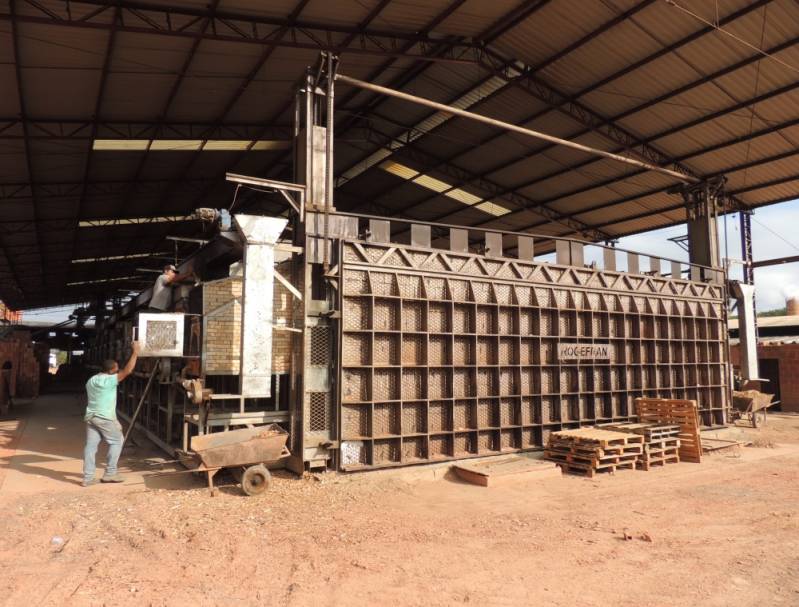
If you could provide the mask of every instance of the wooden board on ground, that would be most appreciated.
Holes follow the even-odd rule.
[[[702,448],[704,453],[715,451],[731,448],[742,447],[751,444],[751,442],[746,442],[742,441],[708,438],[702,437],[701,440]]]
[[[464,481],[481,486],[494,486],[511,482],[561,476],[561,472],[557,465],[551,462],[515,455],[498,457],[477,461],[464,461],[453,464],[453,468],[457,475]]]
[[[645,398],[636,398],[635,403],[640,423],[654,422],[668,424],[675,424],[680,426],[680,444],[679,453],[681,461],[701,463],[702,446],[699,434],[699,421],[696,401],[692,400]]]

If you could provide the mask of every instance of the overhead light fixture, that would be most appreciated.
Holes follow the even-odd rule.
[[[113,282],[129,280],[139,280],[143,277],[136,275],[128,276],[94,280],[80,281],[66,283],[66,286],[75,286]]]
[[[497,217],[503,216],[511,212],[511,210],[493,201],[487,200],[450,184],[437,178],[423,174],[405,165],[391,161],[387,161],[379,165],[381,169],[427,189]]]
[[[135,225],[153,223],[164,223],[196,220],[196,216],[192,215],[161,216],[129,218],[105,219],[99,219],[83,220],[79,222],[79,227],[103,227],[125,225]]]
[[[94,139],[93,144],[93,150],[98,151],[198,151],[262,151],[283,150],[291,147],[291,142],[287,140],[232,140],[178,139],[174,140],[164,139]]]
[[[146,258],[170,254],[167,252],[153,252],[151,253],[141,253],[125,255],[109,256],[90,258],[74,259],[70,262],[74,264],[83,263],[89,263],[111,261],[130,259]]]

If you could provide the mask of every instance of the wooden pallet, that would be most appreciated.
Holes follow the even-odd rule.
[[[600,428],[621,432],[639,434],[645,437],[645,442],[649,442],[672,437],[677,436],[680,431],[679,425],[648,423],[620,422],[622,423],[603,424]]]
[[[641,436],[629,433],[612,431],[591,427],[558,431],[550,433],[550,440],[558,440],[565,439],[575,443],[583,443],[594,444],[603,448],[611,446],[622,445],[643,444],[644,438]]]
[[[634,454],[642,454],[644,449],[644,444],[622,445],[613,445],[604,447],[592,446],[587,443],[571,443],[561,440],[550,440],[548,447],[552,449],[560,450],[564,450],[575,453],[583,453],[593,455],[598,455],[599,457],[615,455]]]
[[[546,459],[559,463],[576,463],[588,465],[594,465],[595,468],[601,468],[605,466],[626,462],[635,462],[640,456],[640,454],[628,454],[597,456],[593,456],[561,450],[551,449],[547,449],[545,452]]]
[[[681,461],[701,463],[702,447],[699,432],[699,421],[696,401],[692,400],[637,398],[635,404],[640,422],[678,425],[680,429],[679,436],[680,441],[679,454]]]
[[[562,463],[558,463],[563,471],[569,473],[582,475],[592,479],[597,472],[606,472],[612,474],[621,469],[635,469],[636,465],[636,461],[632,461],[604,466],[600,468],[596,468],[589,466],[581,466],[576,464]]]
[[[593,428],[578,429],[553,432],[550,436],[545,454],[545,458],[558,464],[566,472],[583,474],[590,477],[599,470],[615,472],[619,468],[635,468],[636,463],[644,451],[644,436]]]
[[[649,471],[652,466],[663,465],[670,463],[680,463],[680,458],[679,454],[676,450],[671,452],[652,456],[647,456],[639,459],[638,464],[639,468],[645,471]]]
[[[652,452],[670,449],[679,449],[681,443],[679,437],[671,437],[673,438],[662,439],[645,444],[644,448],[644,452]]]

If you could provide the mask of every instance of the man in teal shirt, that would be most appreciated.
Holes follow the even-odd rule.
[[[85,417],[87,436],[84,454],[84,476],[82,484],[85,487],[95,484],[95,464],[96,452],[102,439],[108,444],[107,467],[101,482],[118,483],[124,480],[117,472],[118,459],[121,453],[123,440],[122,428],[116,416],[117,385],[133,372],[140,348],[138,342],[133,342],[131,356],[122,371],[115,360],[107,360],[102,364],[103,371],[90,378],[86,384],[88,401]]]

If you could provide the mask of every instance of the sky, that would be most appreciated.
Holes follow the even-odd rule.
[[[756,210],[752,218],[753,256],[756,261],[795,255],[799,255],[799,199],[789,202],[760,208]],[[786,296],[793,291],[799,296],[799,263],[755,269],[756,305],[759,312],[784,307]],[[687,234],[685,224],[622,238],[616,246],[649,255],[660,256],[688,262],[688,255],[680,246],[667,239]],[[719,233],[722,258],[741,260],[739,214],[733,214],[728,216],[719,220]],[[24,312],[23,319],[58,322],[64,321],[76,306],[69,306],[35,310]],[[586,261],[602,256],[598,248],[592,252],[588,246],[586,253]],[[730,278],[741,278],[741,264],[733,264]],[[619,269],[625,269],[624,255],[618,255]],[[648,261],[641,261],[642,269],[648,269]],[[669,272],[668,264],[663,264],[662,271]],[[730,245],[725,247],[725,233]]]
[[[799,200],[756,209],[752,219],[753,257],[755,261],[799,255]],[[758,311],[766,311],[784,307],[786,296],[790,294],[799,294],[799,263],[794,263],[756,269],[754,274],[756,305]],[[687,234],[686,225],[682,225],[622,238],[617,246],[650,254],[661,255],[687,261],[688,255],[676,243],[670,242],[668,238]],[[742,260],[739,214],[731,214],[726,217],[726,230],[724,217],[719,219],[719,230],[721,257]],[[742,279],[742,268],[740,264],[733,264],[730,274],[731,279]],[[725,231],[728,237],[728,247],[725,247]]]

